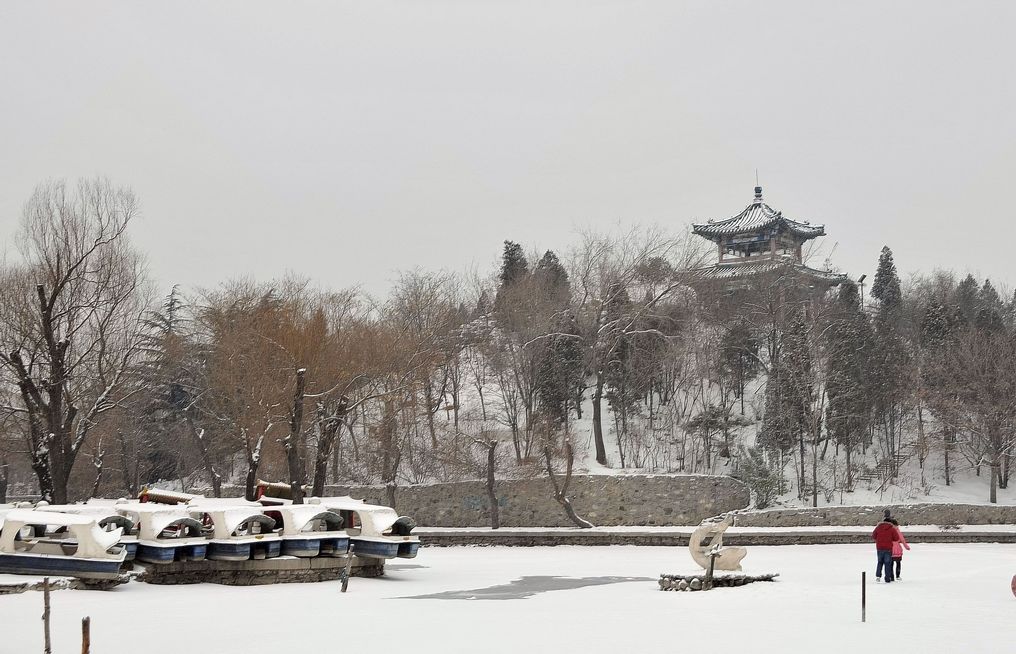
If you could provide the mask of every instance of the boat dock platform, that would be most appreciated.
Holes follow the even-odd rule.
[[[238,586],[246,586],[282,583],[298,583],[327,581],[340,579],[344,573],[347,560],[351,555],[350,577],[378,577],[384,575],[384,560],[370,559],[347,554],[337,556],[305,558],[290,556],[282,556],[259,560],[229,561],[204,560],[200,561],[175,562],[166,564],[135,564],[135,570],[139,570],[138,580],[152,584],[167,585],[210,583]]]

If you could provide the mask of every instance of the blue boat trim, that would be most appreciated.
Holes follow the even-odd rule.
[[[17,554],[0,554],[0,573],[50,575],[65,575],[86,578],[115,578],[119,575],[122,562],[118,560],[105,560],[41,555],[37,556]]]
[[[413,558],[417,555],[420,545],[419,541],[407,541],[399,543],[398,552],[398,558]]]
[[[156,564],[173,562],[175,558],[175,547],[158,547],[138,543],[136,558],[143,562]]]
[[[251,554],[251,543],[247,542],[233,543],[211,542],[208,546],[206,557],[213,560],[241,561],[250,559]]]
[[[346,554],[349,550],[350,541],[348,537],[339,537],[333,538],[321,539],[321,543],[320,556],[341,556]]]
[[[386,541],[364,540],[353,537],[351,539],[351,549],[354,555],[363,557],[388,559],[397,557],[399,552],[399,543],[394,541]]]
[[[318,539],[286,539],[282,541],[282,554],[292,556],[306,558],[318,556],[321,550],[322,542]]]
[[[193,544],[177,548],[177,559],[183,561],[202,561],[206,558],[207,548],[207,544]]]

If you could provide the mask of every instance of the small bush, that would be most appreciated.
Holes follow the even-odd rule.
[[[742,452],[739,477],[748,487],[755,499],[755,507],[761,509],[768,508],[779,495],[782,482],[782,476],[779,471],[766,462],[763,451],[758,448],[742,448]]]

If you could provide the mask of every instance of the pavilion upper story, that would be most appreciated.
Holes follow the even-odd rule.
[[[790,258],[798,263],[802,262],[802,245],[808,240],[825,235],[824,225],[812,225],[807,221],[800,222],[787,218],[762,201],[762,187],[756,185],[754,200],[740,213],[728,219],[693,225],[694,233],[714,241],[718,247],[718,263],[737,263]]]
[[[837,273],[810,268],[803,263],[802,247],[807,241],[825,235],[824,225],[814,225],[807,221],[792,220],[763,202],[761,186],[755,186],[753,200],[743,211],[728,219],[693,225],[694,233],[712,241],[717,245],[718,258],[714,266],[697,270],[699,278],[719,281],[732,280],[789,269],[807,278],[809,283],[824,286],[839,284],[847,280],[846,276]]]

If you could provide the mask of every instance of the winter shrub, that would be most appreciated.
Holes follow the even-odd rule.
[[[779,496],[782,477],[779,471],[768,464],[761,448],[742,448],[742,453],[739,474],[740,479],[746,484],[754,497],[756,508],[763,509],[771,506],[774,500]]]

